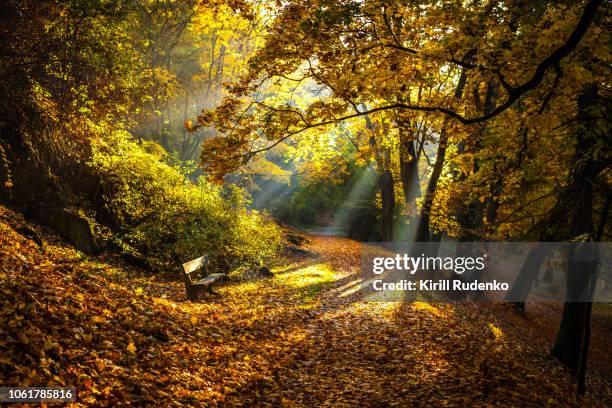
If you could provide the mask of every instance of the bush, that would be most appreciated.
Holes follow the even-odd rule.
[[[94,144],[90,165],[100,181],[104,205],[117,227],[121,244],[125,250],[146,258],[160,266],[175,265],[206,253],[210,254],[214,264],[221,269],[228,269],[230,265],[259,266],[274,256],[280,249],[280,230],[273,222],[257,212],[246,210],[247,202],[243,191],[234,186],[219,187],[201,178],[195,184],[187,176],[187,171],[171,164],[167,153],[157,144],[150,142],[135,142],[127,132],[119,131]]]

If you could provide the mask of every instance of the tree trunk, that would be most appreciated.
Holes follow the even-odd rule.
[[[402,183],[405,204],[407,205],[414,200],[421,196],[421,192],[419,182],[419,173],[417,155],[415,144],[416,129],[413,133],[413,129],[409,123],[403,123],[399,125],[400,139],[400,175]]]
[[[483,203],[479,200],[469,202],[466,207],[460,210],[457,218],[462,228],[463,232],[459,240],[462,241],[477,239],[476,231],[482,228],[485,215],[485,208],[488,207],[496,212],[496,198],[489,196]],[[499,98],[499,84],[496,79],[490,79],[487,86],[484,103],[481,113],[487,114],[493,111]],[[482,135],[486,130],[487,125],[486,122],[479,125],[479,129],[475,137],[475,143],[471,148],[475,154],[481,149],[481,139]],[[499,178],[493,181],[493,186],[492,190],[500,190],[503,184]],[[474,174],[478,172],[480,166],[478,160],[474,158],[473,169]],[[480,106],[480,99],[475,105]],[[462,177],[459,179],[464,179],[467,177]]]
[[[568,263],[567,298],[564,306],[562,319],[554,346],[551,353],[576,373],[581,366],[586,368],[591,312],[590,300],[594,286],[596,262],[590,262],[586,263],[577,261],[587,255],[590,260],[597,254],[583,253],[589,250],[589,246],[580,246],[572,252]],[[570,175],[570,182],[568,186],[569,194],[574,199],[571,203],[571,215],[569,229],[570,238],[581,237],[580,240],[593,240],[594,227],[592,218],[593,214],[593,182],[601,169],[595,150],[597,139],[590,128],[593,120],[591,108],[596,104],[596,88],[593,86],[586,89],[578,99],[578,114],[581,124],[577,132],[574,166]]]
[[[581,351],[581,356],[579,368],[577,392],[580,396],[586,392],[586,374],[588,354],[588,350],[590,345],[592,302],[588,302],[584,311],[585,318],[584,327],[584,336],[583,343]]]
[[[556,357],[574,372],[577,372],[587,357],[588,347],[589,329],[591,310],[590,302],[595,287],[597,263],[597,253],[591,253],[595,247],[578,247],[572,251],[568,265],[568,272],[566,289],[567,293],[566,300],[564,304],[562,319],[551,354]],[[585,262],[580,259],[589,259],[593,262]]]
[[[190,135],[190,131],[185,128],[183,130],[183,138],[181,146],[181,156],[180,154],[181,161],[187,161],[188,157],[186,156],[187,152],[187,148]],[[185,91],[183,107],[183,118],[184,124],[188,120],[189,102],[189,91],[187,88]]]
[[[551,249],[550,246],[536,244],[529,252],[516,278],[513,283],[511,288],[505,296],[505,300],[514,302],[517,309],[524,312],[524,303],[538,274],[538,272],[542,264],[549,254]]]
[[[445,162],[446,152],[448,141],[447,123],[448,119],[445,119],[442,126],[440,133],[437,152],[433,171],[428,184],[422,208],[417,223],[415,242],[429,242],[432,238],[430,232],[430,215],[433,202],[435,198],[437,187]],[[459,100],[462,97],[464,89],[467,83],[467,71],[463,67],[455,90],[454,97]],[[438,234],[436,241],[441,238]]]
[[[444,165],[448,139],[448,135],[446,129],[446,123],[441,130],[436,157],[433,170],[427,188],[420,215],[417,226],[417,230],[415,238],[415,242],[429,242],[431,239],[431,235],[429,229],[431,208],[434,200],[438,182]]]
[[[394,185],[392,173],[387,169],[383,169],[380,173],[378,180],[378,184],[380,189],[382,202],[381,227],[381,233],[383,241],[388,242],[393,241],[393,234],[394,214],[395,202]]]
[[[369,143],[375,158],[377,164],[378,178],[377,182],[381,193],[382,210],[380,223],[381,231],[381,237],[383,241],[388,242],[393,241],[393,231],[395,204],[394,182],[392,174],[390,170],[390,152],[387,148],[382,155],[373,134],[369,138]],[[365,115],[366,128],[373,132],[374,126],[369,116]]]

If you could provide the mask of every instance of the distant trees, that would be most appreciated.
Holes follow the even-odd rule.
[[[191,0],[184,1],[141,0],[133,2],[131,20],[132,44],[144,61],[146,68],[144,74],[150,90],[147,101],[135,117],[137,124],[134,129],[136,135],[144,139],[157,141],[169,151],[175,152],[181,161],[194,160],[199,151],[200,144],[211,128],[201,132],[189,133],[184,124],[197,114],[198,108],[213,106],[222,96],[222,83],[237,79],[242,72],[247,60],[258,46],[263,25],[261,13],[263,8],[258,3],[224,2],[209,4]]]

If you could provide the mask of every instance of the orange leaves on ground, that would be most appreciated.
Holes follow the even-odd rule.
[[[119,404],[166,406],[363,406],[523,406],[596,405],[590,400],[576,401],[571,378],[557,362],[545,359],[545,350],[526,341],[526,337],[484,307],[420,304],[363,302],[358,292],[340,298],[336,289],[351,283],[355,266],[359,264],[359,244],[346,239],[313,236],[305,248],[322,256],[315,259],[290,259],[277,268],[275,278],[250,281],[233,281],[217,287],[222,296],[206,298],[200,303],[186,302],[182,283],[172,275],[152,277],[120,263],[111,257],[87,258],[47,234],[43,251],[15,231],[15,226],[25,223],[20,217],[0,206],[0,291],[4,300],[0,313],[0,383],[9,386],[76,386],[80,405],[115,406]]]

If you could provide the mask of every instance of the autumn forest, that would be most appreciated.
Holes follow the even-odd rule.
[[[612,199],[612,23],[609,3],[601,0],[564,1],[478,0],[3,0],[0,13],[0,402],[79,406],[448,407],[604,407],[612,405],[612,223],[609,216]]]

